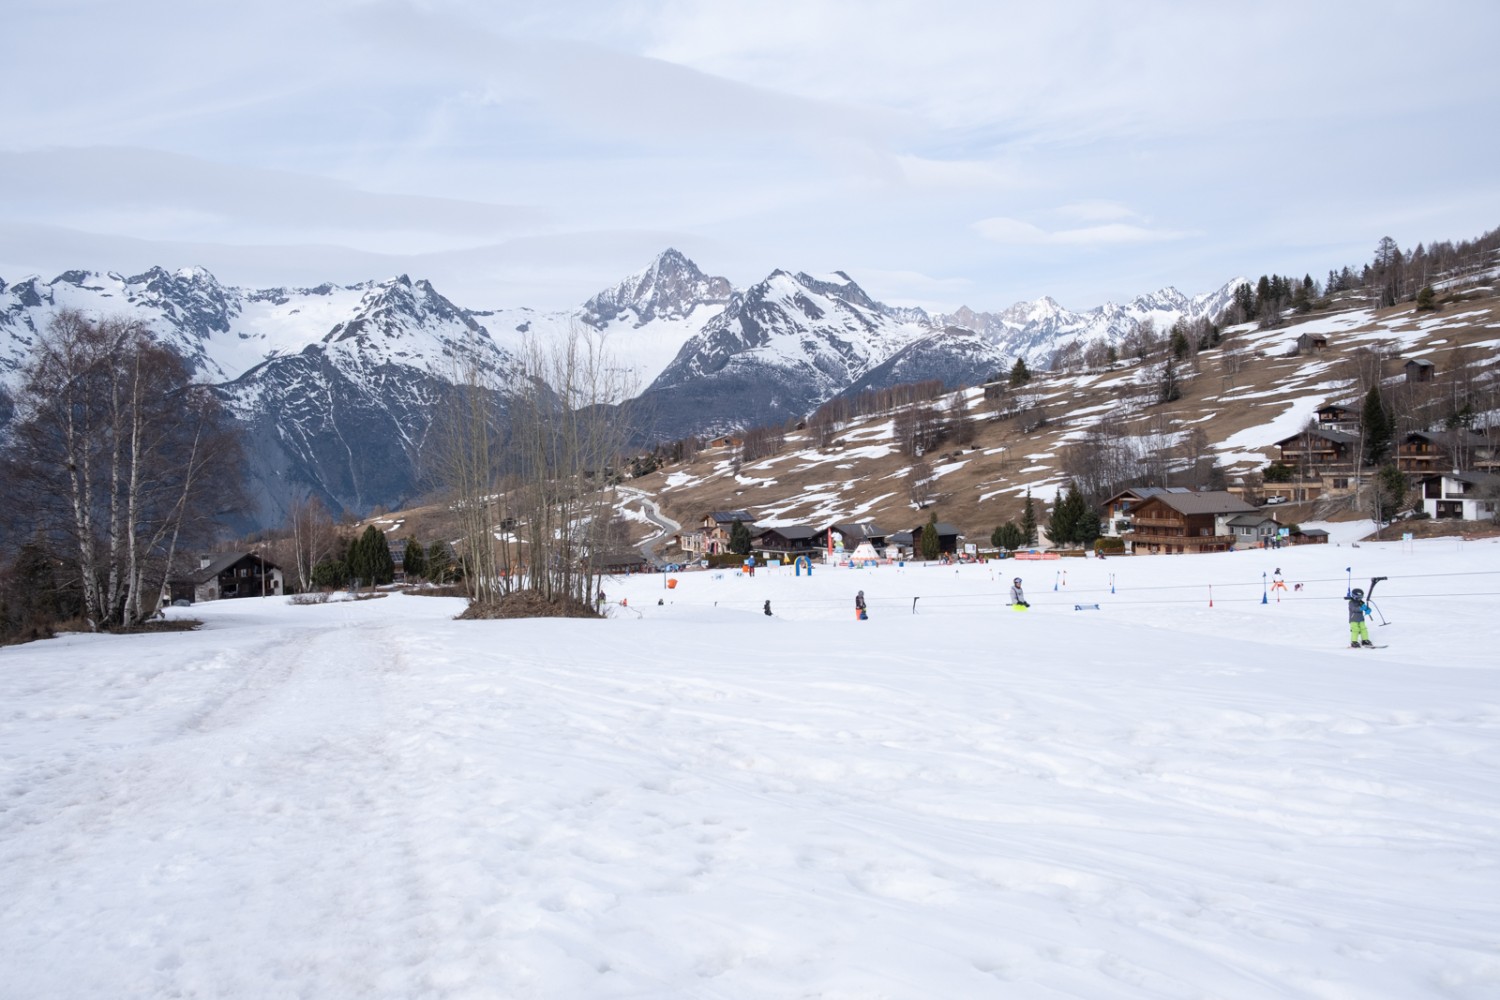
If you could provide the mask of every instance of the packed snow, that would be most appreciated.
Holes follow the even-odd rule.
[[[0,650],[0,992],[9,997],[626,998],[1489,998],[1500,995],[1500,544],[1486,539],[1350,545],[1220,555],[837,568],[707,571],[606,580],[608,620],[454,621],[458,600],[400,595],[306,606],[259,598],[171,610],[205,622],[195,633],[67,637]],[[1348,649],[1344,589],[1378,575],[1375,651]],[[1022,576],[1031,610],[1015,613],[1001,603],[1012,576]],[[867,594],[870,620],[854,620],[855,591]]]

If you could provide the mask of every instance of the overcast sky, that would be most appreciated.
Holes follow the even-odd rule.
[[[204,3],[14,0],[6,5],[0,79],[0,279],[79,268],[125,271],[204,264],[228,285],[310,285],[412,274],[467,306],[572,307],[675,245],[708,271],[745,286],[774,270],[844,271],[889,304],[997,309],[1045,294],[1080,309],[1174,284],[1189,295],[1268,270],[1323,278],[1330,267],[1364,262],[1384,234],[1402,244],[1473,237],[1500,224],[1500,75],[1492,67],[1500,2],[1014,3],[991,0],[640,0],[633,2],[466,0]]]

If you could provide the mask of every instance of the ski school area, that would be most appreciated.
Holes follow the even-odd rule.
[[[1452,540],[1352,543],[1214,554],[1045,560],[993,559],[982,562],[932,562],[760,564],[753,574],[730,568],[619,577],[608,580],[606,614],[615,619],[672,620],[711,610],[724,613],[766,613],[790,621],[855,619],[855,596],[863,591],[871,619],[968,617],[1009,609],[1009,586],[1019,577],[1033,615],[1069,617],[1068,628],[1091,625],[1077,613],[1096,612],[1104,623],[1211,629],[1217,626],[1257,641],[1332,648],[1348,645],[1347,600],[1354,589],[1371,594],[1370,629],[1385,642],[1405,634],[1409,652],[1426,658],[1439,648],[1444,617],[1464,613],[1452,600],[1500,598],[1500,545],[1492,540]],[[1406,627],[1385,632],[1393,607]]]
[[[401,594],[309,605],[258,597],[169,610],[204,622],[196,632],[66,637],[0,650],[0,990],[14,997],[423,998],[1001,998],[1493,1000],[1500,986],[1500,544],[1494,540],[1351,543],[1225,554],[969,564],[696,572],[606,579],[608,619],[455,620],[463,601]],[[1346,593],[1377,578],[1369,632],[1385,649],[1350,649]],[[1019,574],[1030,609],[1011,611],[1007,591]]]

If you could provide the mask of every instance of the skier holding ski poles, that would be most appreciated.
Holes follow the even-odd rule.
[[[1350,648],[1376,648],[1369,635],[1366,617],[1373,613],[1370,602],[1376,585],[1387,577],[1379,576],[1371,578],[1368,593],[1360,588],[1353,588],[1347,596],[1348,616],[1350,631]]]
[[[1348,597],[1348,618],[1350,630],[1350,648],[1372,647],[1373,643],[1370,638],[1365,616],[1373,612],[1365,601],[1365,591],[1360,588],[1353,588]]]

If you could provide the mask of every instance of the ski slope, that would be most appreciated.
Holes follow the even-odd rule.
[[[17,998],[938,998],[1492,998],[1500,984],[1500,543],[1450,539],[1218,555],[815,570],[688,574],[608,580],[609,620],[456,622],[457,600],[404,596],[303,607],[268,598],[199,605],[199,632],[125,637],[72,636],[0,650],[0,991]],[[1344,587],[1377,576],[1376,652],[1346,649]],[[1022,575],[1032,610],[1000,607],[1011,576]],[[1275,569],[1304,590],[1271,595],[1265,585]],[[868,595],[871,620],[853,620],[853,594]]]

